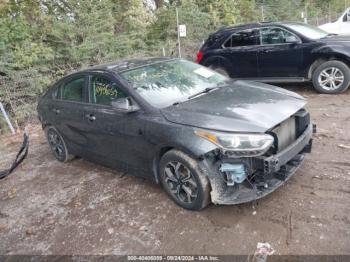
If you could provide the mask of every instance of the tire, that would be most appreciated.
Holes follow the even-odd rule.
[[[196,211],[200,210],[207,206],[210,202],[210,188],[208,179],[199,169],[197,161],[181,151],[175,150],[170,150],[161,158],[159,171],[160,181],[164,189],[171,199],[180,206],[186,209]],[[177,179],[175,172],[176,168],[178,171],[178,177],[181,179]],[[169,171],[173,175],[170,180]]]
[[[49,126],[45,128],[45,130],[46,136],[51,150],[57,160],[61,162],[67,162],[73,159],[74,157],[73,155],[69,154],[66,144],[63,138],[56,128],[52,126]]]
[[[338,94],[343,92],[347,90],[350,84],[350,70],[348,66],[342,62],[335,60],[331,60],[333,61],[328,61],[323,63],[317,67],[313,73],[312,77],[313,85],[316,91],[320,93],[329,94]]]

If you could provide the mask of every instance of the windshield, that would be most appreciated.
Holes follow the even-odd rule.
[[[310,25],[304,24],[286,24],[286,26],[287,26],[293,30],[303,35],[308,38],[313,39],[320,39],[325,37],[329,34],[328,33],[321,29]]]
[[[163,108],[173,104],[185,101],[189,99],[193,96],[201,92],[204,92],[209,89],[219,87],[225,84],[230,79],[224,76],[198,64],[184,60],[178,59],[174,60],[157,63],[126,71],[121,74],[135,89],[145,100],[153,106],[159,108]]]

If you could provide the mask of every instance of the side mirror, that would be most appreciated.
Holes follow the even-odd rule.
[[[294,36],[289,36],[285,38],[285,42],[287,43],[294,44],[300,43],[299,39],[298,39]]]
[[[133,112],[139,110],[139,107],[135,104],[136,105],[131,105],[130,103],[130,99],[128,98],[120,98],[115,100],[111,102],[111,104],[113,108],[123,111],[128,112]]]

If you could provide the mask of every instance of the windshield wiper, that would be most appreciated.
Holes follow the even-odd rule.
[[[177,101],[175,102],[171,105],[176,106],[183,102],[184,101]]]
[[[213,90],[219,88],[217,87],[209,87],[211,88],[206,88],[203,90],[188,97],[188,99],[191,99],[198,96],[202,94],[208,93]]]

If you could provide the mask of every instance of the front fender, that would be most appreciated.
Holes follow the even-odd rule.
[[[336,58],[340,58],[350,62],[350,44],[348,47],[340,44],[333,44],[331,45],[323,46],[316,48],[312,51],[312,54],[317,56],[320,57],[332,58],[332,57]]]
[[[159,182],[158,176],[158,172],[159,162],[163,154],[172,149],[176,149],[181,151],[185,153],[191,157],[198,160],[203,159],[206,154],[214,150],[218,149],[218,147],[212,143],[206,140],[195,135],[193,127],[183,125],[171,124],[166,128],[153,128],[147,131],[152,132],[152,137],[150,142],[154,145],[154,150],[149,153],[152,160],[152,169],[154,174],[154,178],[157,183]]]

